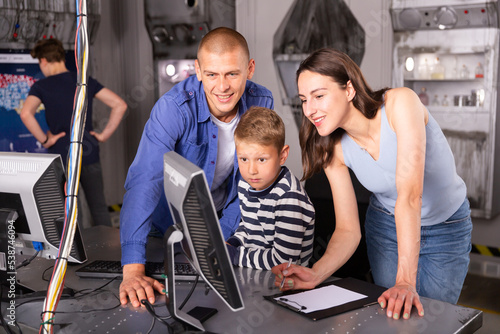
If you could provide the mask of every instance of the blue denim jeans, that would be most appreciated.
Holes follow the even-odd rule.
[[[470,216],[469,202],[466,198],[460,208],[447,220],[431,226],[421,226],[420,252],[417,275],[416,288],[419,295],[455,304],[458,300],[468,268],[471,243],[472,222]],[[370,199],[370,204],[367,211],[365,223],[366,239],[368,256],[375,284],[388,288],[394,286],[397,272],[398,257],[397,240],[394,216],[372,195]]]

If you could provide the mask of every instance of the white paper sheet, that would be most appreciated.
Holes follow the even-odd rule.
[[[306,291],[295,294],[273,298],[280,302],[300,310],[304,313],[309,313],[330,308],[357,300],[365,298],[368,296],[333,285],[329,285],[321,288]]]

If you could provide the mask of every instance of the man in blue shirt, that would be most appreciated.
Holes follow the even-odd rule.
[[[255,71],[255,61],[250,59],[248,46],[244,37],[234,30],[222,27],[210,31],[200,42],[195,63],[196,75],[179,83],[157,101],[146,124],[135,159],[130,167],[125,185],[126,191],[120,216],[123,280],[120,286],[120,299],[122,304],[126,304],[129,298],[135,308],[141,305],[139,301],[146,298],[153,304],[155,290],[161,293],[165,288],[163,284],[145,275],[146,247],[147,237],[152,225],[162,233],[173,223],[167,205],[163,188],[163,153],[173,150],[204,170],[220,219],[221,228],[225,238],[229,238],[240,224],[240,212],[237,194],[237,185],[240,178],[235,152],[233,133],[241,114],[254,105],[270,108],[274,107],[272,95],[269,90],[250,81]]]

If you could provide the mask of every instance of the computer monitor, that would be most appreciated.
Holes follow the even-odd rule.
[[[181,242],[182,247],[192,265],[204,280],[227,305],[233,311],[242,310],[244,306],[240,291],[227,250],[225,242],[220,228],[217,214],[203,170],[173,151],[164,154],[164,188],[167,201],[175,224],[168,229],[164,237],[164,242],[167,254],[164,265],[167,270],[168,301],[167,306],[172,316],[203,331],[204,329],[199,320],[183,312],[176,307],[175,292],[175,277],[173,268],[174,260],[174,244]]]
[[[0,211],[2,219],[3,230],[9,234],[2,233],[3,238],[8,238],[16,254],[32,256],[40,249],[39,256],[49,259],[56,259],[58,255],[58,250],[64,226],[65,212],[65,194],[64,187],[66,180],[64,169],[60,156],[56,154],[32,153],[0,152]],[[68,262],[82,263],[86,261],[87,257],[80,232],[77,227]],[[12,235],[16,236],[15,241],[11,242]]]

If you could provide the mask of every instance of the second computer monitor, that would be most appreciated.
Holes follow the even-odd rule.
[[[235,311],[244,308],[243,302],[226,246],[219,224],[217,214],[203,170],[172,150],[164,155],[164,186],[166,198],[177,229],[183,234],[182,243],[183,247],[192,264],[206,282],[229,307]]]

